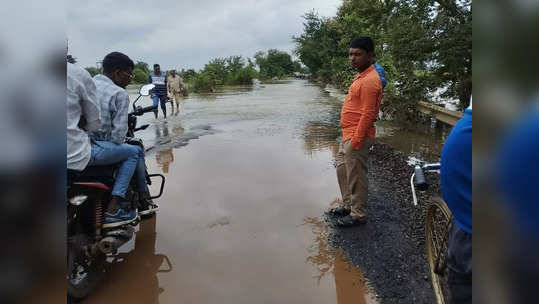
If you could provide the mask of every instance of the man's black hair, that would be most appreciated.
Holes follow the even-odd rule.
[[[129,68],[134,68],[134,62],[126,55],[122,53],[118,52],[112,52],[105,56],[102,64],[103,68],[103,72],[106,74],[114,72],[116,70],[125,70]]]
[[[362,36],[356,38],[352,40],[350,44],[350,48],[360,48],[368,52],[374,52],[374,44],[371,38],[366,36]]]
[[[154,64],[153,67],[155,68],[156,67],[160,67],[160,65],[158,64]]]

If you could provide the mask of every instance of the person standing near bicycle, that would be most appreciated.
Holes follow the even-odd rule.
[[[448,281],[452,303],[472,303],[472,106],[470,101],[470,107],[466,109],[464,115],[453,128],[445,143],[442,151],[440,175],[442,196],[453,215],[448,244]]]
[[[349,52],[349,61],[353,69],[358,72],[353,81],[344,102],[341,112],[342,140],[339,146],[339,152],[337,156],[337,175],[342,197],[342,205],[330,210],[331,214],[338,216],[337,225],[346,227],[360,225],[366,223],[367,217],[367,210],[366,206],[368,194],[368,187],[367,170],[369,149],[373,145],[375,136],[375,128],[374,123],[378,117],[382,96],[382,81],[380,75],[375,68],[374,43],[370,37],[358,37],[351,42]]]

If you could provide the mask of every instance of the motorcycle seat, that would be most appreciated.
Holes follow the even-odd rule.
[[[113,178],[114,176],[114,172],[116,168],[116,166],[88,166],[88,167],[84,169],[81,173],[82,178],[83,177],[108,177]]]
[[[76,182],[95,182],[95,181],[103,183],[111,187],[114,183],[114,173],[117,167],[118,166],[113,165],[111,166],[90,166],[86,168],[82,171],[78,171],[68,170],[68,179],[69,183]]]

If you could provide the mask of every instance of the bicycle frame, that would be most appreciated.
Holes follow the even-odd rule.
[[[440,173],[440,163],[429,163],[431,164],[426,164],[422,166],[416,165],[413,173],[410,180],[411,187],[413,200],[413,204],[416,206],[418,205],[418,201],[415,188],[416,184],[414,181],[417,172],[418,177],[422,177],[420,181],[418,181],[418,186],[426,187],[427,185],[424,179],[424,177],[423,173],[426,172],[435,172]]]

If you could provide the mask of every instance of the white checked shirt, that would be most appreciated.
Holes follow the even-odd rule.
[[[102,124],[99,130],[91,133],[91,138],[97,141],[110,141],[119,144],[124,143],[128,128],[128,118],[129,96],[126,90],[114,84],[112,80],[106,76],[100,74],[93,77],[97,90],[96,95],[96,99],[100,105],[101,113],[101,120]]]
[[[100,125],[100,108],[95,95],[96,87],[89,73],[85,70],[75,65],[67,63],[67,89],[66,93],[67,101],[67,130],[66,134],[67,140],[67,169],[82,171],[87,165],[91,156],[91,147],[90,140],[86,132],[78,127],[82,115],[86,120],[86,129],[89,131],[94,131],[98,129]]]

